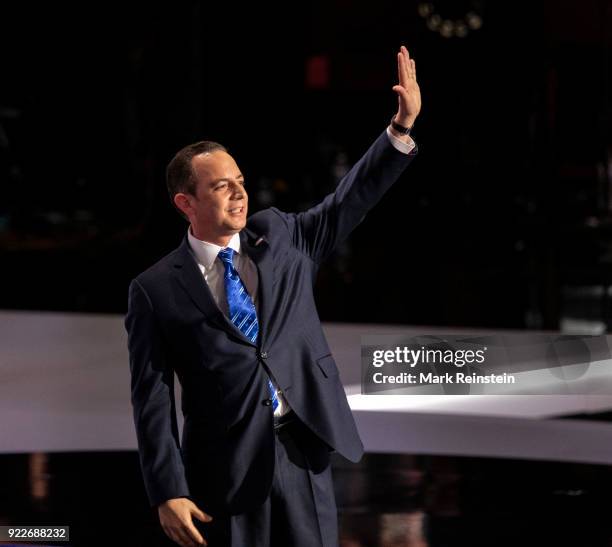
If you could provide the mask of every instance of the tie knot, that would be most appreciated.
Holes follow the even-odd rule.
[[[228,247],[228,248],[221,249],[218,254],[218,255],[222,262],[223,262],[232,266],[233,266],[233,257],[235,252],[234,249]]]

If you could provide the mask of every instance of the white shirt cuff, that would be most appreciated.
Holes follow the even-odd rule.
[[[409,154],[415,147],[415,143],[412,139],[409,144],[394,136],[390,130],[390,126],[387,126],[386,131],[392,145],[399,151],[405,154]]]

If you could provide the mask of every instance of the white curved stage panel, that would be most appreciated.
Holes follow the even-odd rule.
[[[0,311],[0,453],[75,451],[136,450],[136,442],[130,402],[130,384],[126,334],[123,325],[123,316],[44,312]],[[612,410],[612,395],[553,396],[490,395],[404,396],[378,395],[364,396],[359,393],[361,336],[368,334],[492,333],[492,331],[445,328],[344,324],[326,324],[325,329],[367,451],[373,452],[434,454],[519,458],[612,464],[612,424],[586,420],[552,419],[562,416]]]

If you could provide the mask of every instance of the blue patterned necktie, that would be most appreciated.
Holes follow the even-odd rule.
[[[225,269],[224,279],[230,318],[233,324],[252,342],[256,342],[259,331],[257,316],[255,307],[251,298],[238,273],[233,264],[234,250],[230,248],[224,248],[219,251],[218,256],[224,265]],[[279,404],[277,393],[270,379],[268,377],[268,386],[271,396],[273,409],[276,410]]]

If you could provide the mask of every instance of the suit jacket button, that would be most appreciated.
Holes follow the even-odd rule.
[[[262,403],[266,406],[271,406],[272,402],[272,399],[268,398],[269,399],[265,399]]]
[[[268,356],[267,352],[261,352],[260,356],[262,359],[266,359]]]

